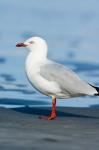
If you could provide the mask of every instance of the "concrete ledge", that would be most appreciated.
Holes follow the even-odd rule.
[[[51,121],[47,121],[38,119],[39,114],[40,115],[48,115],[50,112],[50,108],[33,108],[26,107],[22,108],[18,108],[12,109],[0,108],[0,150],[39,150],[43,149],[52,150],[86,150],[90,149],[91,150],[96,149],[94,150],[99,150],[99,109],[97,108],[67,108],[63,107],[57,108],[57,112],[58,116],[56,120]]]

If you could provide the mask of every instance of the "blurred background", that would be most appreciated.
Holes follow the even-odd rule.
[[[51,98],[42,95],[35,91],[28,82],[25,73],[25,60],[28,53],[26,49],[19,49],[15,47],[17,42],[23,41],[32,36],[40,36],[44,38],[48,42],[49,48],[49,57],[56,61],[61,63],[69,67],[78,73],[80,77],[94,85],[99,86],[99,1],[97,0],[53,0],[30,0],[26,1],[22,0],[0,0],[0,54],[0,106],[9,107],[32,106],[51,106]],[[74,98],[70,100],[58,100],[57,106],[83,107],[99,107],[99,97],[86,97],[84,98]]]

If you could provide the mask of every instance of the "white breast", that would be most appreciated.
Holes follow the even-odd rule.
[[[45,79],[41,76],[39,72],[40,72],[40,66],[41,66],[43,62],[34,62],[32,58],[31,60],[31,56],[28,56],[26,62],[26,73],[29,81],[33,87],[42,93],[46,95],[53,96],[53,94],[57,93],[56,94],[56,95],[60,92],[60,88],[59,87],[55,82],[49,81]]]

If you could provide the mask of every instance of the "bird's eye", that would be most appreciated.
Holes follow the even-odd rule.
[[[28,42],[31,44],[32,44],[35,42],[33,41]]]

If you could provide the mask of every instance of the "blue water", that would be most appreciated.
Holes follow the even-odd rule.
[[[50,106],[51,102],[51,99],[38,93],[38,92],[34,90],[28,82],[25,74],[24,67],[25,60],[28,53],[26,49],[17,49],[15,46],[17,42],[23,41],[28,38],[32,36],[40,36],[46,39],[48,43],[49,47],[49,57],[56,61],[68,66],[78,73],[80,77],[92,84],[99,86],[99,0],[68,0],[70,1],[64,0],[31,0],[27,1],[21,0],[0,0],[0,53],[0,106],[8,107],[29,106]],[[85,97],[83,98],[76,98],[69,100],[58,100],[57,105],[60,106],[85,107],[95,107],[99,105],[99,97]]]

